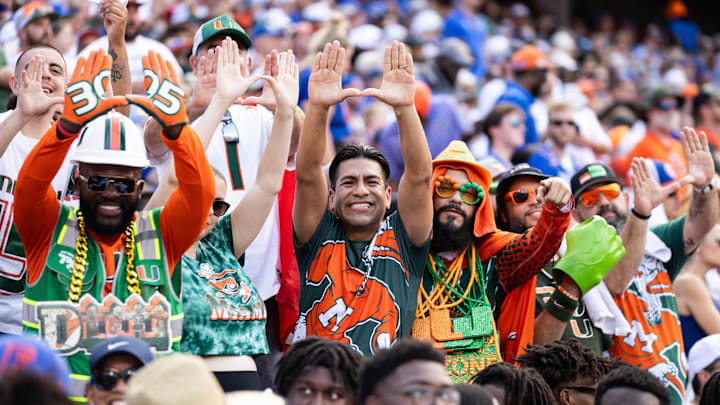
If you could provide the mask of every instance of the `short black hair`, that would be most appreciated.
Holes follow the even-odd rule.
[[[445,357],[444,353],[434,348],[431,343],[410,338],[398,340],[390,349],[380,350],[372,357],[367,360],[362,368],[360,375],[360,380],[359,403],[363,404],[367,398],[373,394],[377,386],[396,370],[399,367],[409,362],[418,360],[436,362],[445,365]]]
[[[460,405],[493,405],[493,397],[483,386],[476,384],[460,383],[455,385],[456,388],[460,394],[461,400]]]
[[[390,174],[390,167],[384,155],[376,148],[372,146],[357,144],[352,144],[344,147],[336,154],[331,163],[329,169],[330,188],[334,190],[335,188],[337,177],[337,173],[340,163],[346,160],[358,158],[363,158],[373,160],[377,162],[380,165],[383,172],[383,179],[386,184]]]
[[[658,399],[661,405],[671,405],[671,400],[669,391],[660,380],[648,371],[636,366],[620,366],[607,374],[600,382],[597,389],[595,399],[595,405],[601,404],[603,395],[609,390],[613,388],[632,388],[652,394]]]
[[[273,390],[285,398],[291,385],[308,367],[323,367],[329,370],[334,379],[339,374],[345,387],[354,396],[358,393],[359,381],[359,370],[363,360],[362,355],[347,344],[318,337],[309,337],[293,344],[285,354],[280,358],[275,366],[275,372],[273,380]]]
[[[519,368],[508,363],[501,362],[493,364],[482,370],[473,377],[472,383],[482,385],[495,385],[502,388],[505,392],[505,401],[503,405],[555,405],[555,400],[553,394],[549,386],[538,372],[533,369],[527,368]]]
[[[711,376],[703,388],[699,403],[699,405],[715,405],[720,403],[720,372],[714,372]]]
[[[537,370],[553,391],[559,390],[564,386],[586,377],[591,378],[595,384],[605,375],[605,361],[589,348],[582,346],[575,338],[564,341],[557,341],[543,345],[528,345],[525,353],[516,358],[521,367],[527,367]]]
[[[516,113],[524,117],[525,113],[519,108],[515,105],[510,103],[502,102],[496,105],[488,114],[485,119],[482,125],[482,130],[488,137],[492,143],[492,138],[489,132],[491,127],[499,126],[501,123],[504,117],[512,113]]]
[[[26,370],[15,372],[10,372],[2,375],[0,379],[0,404],[42,404],[65,405],[72,405],[73,402],[68,398],[56,381],[46,376],[42,375]]]

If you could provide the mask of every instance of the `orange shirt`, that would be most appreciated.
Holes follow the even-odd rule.
[[[619,176],[628,179],[627,174],[630,168],[633,157],[640,157],[656,159],[668,163],[672,168],[677,179],[683,177],[687,171],[687,167],[683,149],[681,142],[674,138],[667,136],[661,136],[648,131],[645,136],[626,157],[614,162],[613,168]]]
[[[15,223],[25,249],[27,260],[27,283],[34,283],[39,279],[44,269],[52,235],[58,219],[60,204],[51,186],[51,182],[75,138],[59,139],[57,135],[57,121],[45,134],[26,159],[19,173],[15,191]],[[159,224],[171,276],[177,262],[185,251],[190,247],[205,226],[215,192],[213,174],[195,130],[186,124],[177,140],[169,140],[163,136],[163,140],[174,155],[175,167],[179,184],[161,211]],[[121,236],[105,238],[92,234],[104,256],[107,277],[114,275],[115,263],[114,253],[122,249]]]
[[[699,126],[695,129],[698,133],[703,132],[705,133],[708,141],[711,144],[717,149],[720,149],[720,136],[719,136],[711,131],[707,128]]]

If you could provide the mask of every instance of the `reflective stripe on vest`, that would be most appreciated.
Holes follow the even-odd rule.
[[[79,374],[70,374],[70,383],[68,391],[68,398],[74,402],[81,403],[86,403],[89,401],[85,397],[85,393],[86,387],[90,380],[90,376]]]

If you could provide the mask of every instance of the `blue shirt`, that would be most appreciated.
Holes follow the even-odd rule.
[[[700,34],[699,28],[695,22],[686,18],[678,18],[669,21],[669,28],[670,32],[677,37],[683,49],[689,52],[696,52],[698,49],[698,37]]]
[[[510,103],[518,107],[524,112],[526,129],[525,136],[525,146],[539,142],[539,137],[536,130],[534,120],[531,115],[530,111],[530,107],[535,100],[534,96],[524,88],[515,82],[511,81],[507,81],[505,91],[496,102],[496,105],[502,102]]]
[[[461,39],[468,44],[476,62],[470,69],[483,83],[486,72],[486,68],[484,60],[484,47],[486,38],[488,34],[488,26],[484,18],[477,14],[473,15],[466,14],[462,9],[456,8],[446,16],[446,25],[443,34],[444,37],[456,37]]]

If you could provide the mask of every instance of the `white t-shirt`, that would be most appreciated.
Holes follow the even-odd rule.
[[[5,152],[0,158],[0,332],[16,334],[22,333],[22,303],[24,287],[24,277],[26,270],[26,261],[19,237],[13,225],[13,211],[14,191],[17,178],[22,165],[29,153],[39,141],[18,133],[9,144]],[[52,182],[52,186],[66,205],[77,206],[79,202],[69,189],[73,167],[67,156],[61,168]],[[0,114],[0,125],[13,112],[11,111]]]
[[[273,123],[273,114],[263,107],[232,105],[229,110],[232,121],[238,130],[238,143],[225,142],[223,135],[223,122],[216,130],[206,151],[210,164],[222,173],[226,180],[227,186],[226,200],[230,205],[229,213],[236,207],[248,189],[255,181],[260,160],[268,142]],[[264,301],[275,296],[280,287],[279,272],[279,247],[280,243],[278,207],[276,199],[265,223],[257,236],[245,252],[244,270],[251,279]],[[151,160],[151,164],[156,165],[160,179],[172,154],[168,153],[161,157],[162,161]],[[233,131],[230,125],[225,132]]]
[[[126,48],[130,73],[132,82],[144,81],[142,58],[147,55],[150,50],[158,52],[162,58],[171,62],[180,77],[183,78],[183,71],[173,54],[167,46],[160,42],[140,35],[138,35],[133,42],[126,42]],[[106,35],[92,42],[81,51],[77,58],[83,57],[87,59],[91,51],[103,49],[107,52],[108,48],[108,40]],[[133,106],[131,109],[130,117],[142,132],[143,126],[147,118],[147,114],[139,107]],[[74,65],[70,71],[74,71]]]

